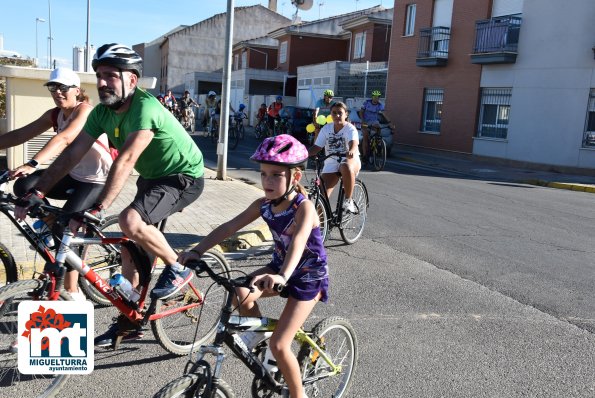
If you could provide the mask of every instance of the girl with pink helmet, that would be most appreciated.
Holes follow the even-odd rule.
[[[295,334],[307,319],[317,302],[328,300],[328,271],[326,255],[319,226],[319,219],[313,203],[308,198],[306,191],[299,183],[302,176],[302,168],[308,157],[308,149],[289,134],[265,138],[250,159],[260,163],[262,185],[265,196],[255,201],[243,212],[215,229],[193,248],[180,254],[178,260],[182,264],[191,259],[199,259],[204,252],[254,221],[261,216],[270,228],[274,242],[274,252],[270,263],[252,273],[253,294],[246,288],[237,288],[240,316],[261,316],[256,300],[261,297],[269,297],[280,294],[272,289],[276,283],[286,286],[280,296],[288,298],[276,328],[268,344],[288,386],[291,398],[304,398],[298,361],[290,348]],[[254,333],[248,331],[240,335],[250,350],[259,343],[254,339]]]

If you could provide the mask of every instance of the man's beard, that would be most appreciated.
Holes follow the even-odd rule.
[[[115,94],[115,92],[109,89],[103,89],[98,92],[101,104],[102,104],[109,107],[122,101],[123,103],[123,99],[122,97]]]

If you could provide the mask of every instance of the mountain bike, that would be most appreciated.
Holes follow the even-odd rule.
[[[223,286],[228,293],[226,303],[221,312],[220,323],[213,343],[200,347],[195,361],[190,360],[185,367],[184,375],[170,382],[157,393],[153,398],[188,397],[219,397],[232,398],[236,396],[227,382],[220,378],[224,357],[223,344],[228,347],[254,375],[251,390],[252,397],[259,398],[276,396],[289,397],[288,389],[279,370],[274,368],[268,368],[264,365],[268,339],[276,327],[277,320],[264,317],[241,317],[233,314],[233,297],[237,287],[250,287],[250,278],[244,276],[234,279],[214,271],[205,262],[188,262],[186,266],[200,272],[205,272],[219,285]],[[320,321],[311,331],[306,331],[302,328],[296,333],[292,347],[296,354],[302,375],[302,383],[307,397],[343,397],[349,388],[358,358],[358,344],[355,332],[349,321],[339,317],[331,317]],[[262,340],[251,351],[247,348],[238,333],[248,331],[262,334]],[[214,369],[205,358],[209,353],[215,357]],[[276,285],[278,291],[283,287]]]
[[[9,192],[6,192],[6,185],[9,180],[8,171],[0,175],[0,213],[4,214],[25,238],[33,250],[39,255],[42,264],[55,262],[54,251],[47,245],[45,233],[36,232],[26,221],[17,220],[14,215],[14,204],[17,198]],[[121,261],[119,247],[111,244],[100,246],[82,246],[78,248],[78,252],[85,264],[108,280],[112,274],[121,272],[120,267]],[[0,269],[0,287],[21,279],[35,278],[38,274],[35,266],[36,260],[32,265],[26,264],[17,264],[12,253],[5,245],[0,242],[0,261],[2,265]],[[85,233],[86,237],[109,237],[115,234],[121,234],[116,214],[105,217],[101,225],[89,224]],[[79,287],[89,299],[100,305],[109,305],[109,301],[99,294],[83,277],[79,275]],[[60,238],[52,234],[54,242],[59,242]]]
[[[155,265],[144,250],[123,235],[116,238],[76,237],[66,227],[55,261],[46,263],[42,273],[35,279],[17,281],[0,288],[0,385],[5,396],[20,396],[19,391],[27,382],[26,388],[36,390],[45,397],[56,397],[69,375],[57,375],[50,377],[22,375],[18,372],[18,347],[13,344],[17,341],[18,321],[18,304],[23,301],[34,300],[72,300],[70,294],[63,289],[65,262],[76,270],[121,312],[118,321],[122,331],[110,348],[117,349],[127,332],[149,324],[158,343],[167,351],[178,356],[194,352],[214,334],[219,320],[219,309],[227,300],[227,292],[223,289],[214,289],[206,300],[205,289],[199,285],[199,281],[191,281],[176,294],[165,299],[145,300],[151,287],[151,275]],[[128,252],[140,276],[140,298],[135,302],[130,301],[113,288],[97,273],[87,266],[72,247],[91,244],[101,245],[116,244]],[[224,274],[229,274],[230,269],[223,255],[215,251],[209,251],[204,257],[209,266]],[[52,214],[65,225],[69,216],[59,208],[47,205],[43,205],[29,212],[30,216],[37,217],[41,215]],[[99,219],[88,213],[81,214],[85,225],[101,223]]]
[[[313,202],[317,211],[320,221],[320,229],[323,240],[326,240],[332,229],[338,227],[341,236],[344,242],[348,244],[354,244],[362,235],[367,217],[367,210],[369,206],[369,198],[367,189],[364,183],[356,177],[352,197],[357,211],[353,213],[344,210],[342,206],[345,194],[342,178],[340,178],[336,205],[334,211],[331,204],[331,200],[328,196],[326,187],[321,175],[325,160],[333,155],[341,159],[345,159],[345,154],[332,153],[327,155],[319,153],[315,159],[315,176],[312,178],[311,185],[307,188],[309,192],[309,197]]]
[[[195,114],[193,110],[194,104],[190,104],[183,112],[187,112],[182,116],[181,122],[184,128],[190,132],[191,134],[195,133],[195,125],[196,121],[195,118]]]
[[[228,137],[228,148],[232,149],[232,150],[236,148],[238,144],[240,139],[240,135],[238,129],[239,128],[237,120],[232,116],[230,114],[229,118]]]
[[[368,146],[372,159],[372,166],[375,171],[382,171],[386,163],[387,152],[386,143],[382,137],[380,130],[381,129],[374,126],[371,127],[366,124],[362,124],[362,129],[367,128],[369,132],[369,137]]]
[[[279,116],[275,118],[273,134],[276,136],[282,134],[287,134],[289,130],[290,132],[291,130],[291,122],[289,122],[289,117],[285,116]]]
[[[258,122],[254,128],[254,130],[255,138],[260,139],[266,137],[268,134],[268,126],[265,117]]]

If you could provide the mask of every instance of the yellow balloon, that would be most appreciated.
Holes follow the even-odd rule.
[[[319,115],[316,119],[316,123],[320,125],[325,125],[327,122],[326,116],[322,115]]]
[[[306,126],[306,131],[309,133],[313,133],[315,131],[315,127],[314,124],[311,123]]]
[[[332,123],[333,121],[331,114],[330,116],[329,114],[326,118],[326,122],[328,123]]]

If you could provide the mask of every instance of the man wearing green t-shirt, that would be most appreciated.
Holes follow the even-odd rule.
[[[165,299],[178,291],[193,277],[193,272],[177,263],[177,253],[171,248],[163,235],[154,225],[170,215],[181,210],[199,197],[204,189],[204,169],[202,153],[178,121],[156,98],[137,86],[142,69],[142,58],[129,47],[118,44],[105,44],[98,49],[92,63],[97,79],[97,86],[101,104],[97,105],[90,114],[84,127],[85,134],[80,134],[47,170],[37,186],[20,200],[22,207],[17,207],[14,214],[24,219],[28,207],[37,203],[58,179],[69,171],[88,150],[102,133],[106,133],[119,153],[111,168],[105,187],[94,206],[87,211],[98,214],[113,203],[134,168],[140,175],[137,181],[137,193],[132,203],[119,214],[119,223],[122,231],[147,251],[161,259],[166,266],[151,293],[152,299]],[[143,337],[140,329],[120,331],[116,322],[107,332],[95,339],[96,346],[110,346],[119,332],[129,339]],[[129,260],[123,259],[122,266],[124,276],[136,287],[139,282],[138,273]],[[122,249],[123,258],[129,254]]]

